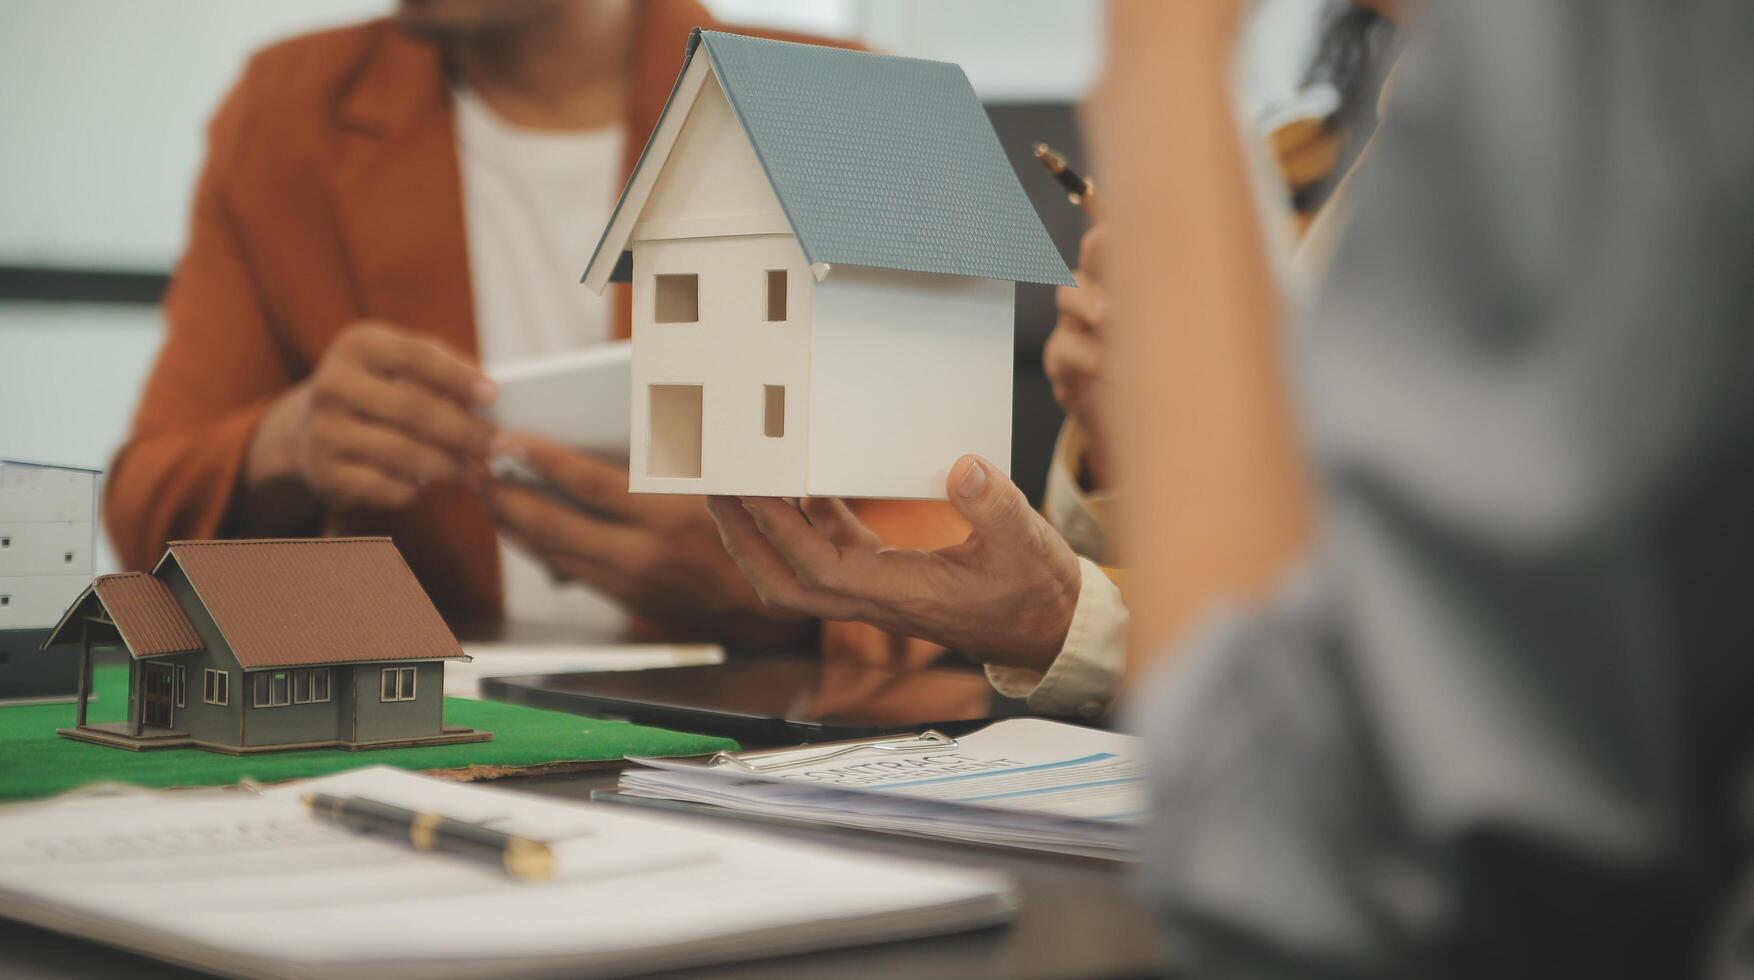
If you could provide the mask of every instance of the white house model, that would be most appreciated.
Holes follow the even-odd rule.
[[[78,654],[38,652],[38,648],[69,603],[85,589],[93,575],[99,474],[94,470],[0,459],[0,701],[72,699],[77,687]]]
[[[632,491],[747,495],[943,498],[948,469],[962,453],[979,453],[1000,467],[1009,467],[1015,281],[1072,284],[1071,274],[1028,202],[964,73],[955,65],[695,30],[689,40],[687,61],[583,277],[599,293],[612,281],[632,281],[633,391],[630,467]]]

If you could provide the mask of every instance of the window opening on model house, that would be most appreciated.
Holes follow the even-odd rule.
[[[415,689],[416,669],[411,667],[403,668],[387,668],[382,671],[381,702],[387,702],[416,700]]]
[[[0,536],[0,548],[9,548],[13,539],[9,536]]]
[[[295,704],[328,702],[330,698],[330,668],[307,668],[293,671],[293,700]]]
[[[63,557],[64,563],[70,564],[74,561],[75,553],[70,551],[68,552],[64,552]]]
[[[284,671],[268,673],[259,673],[254,676],[253,683],[254,687],[253,706],[258,708],[267,707],[286,706],[291,704],[291,695],[290,674]]]
[[[700,478],[702,468],[703,388],[699,385],[650,385],[649,390],[649,442],[647,454],[647,475],[651,477],[682,478]]]
[[[229,695],[229,673],[223,670],[207,668],[204,671],[204,684],[203,699],[205,703],[223,706],[228,705]]]
[[[783,269],[766,271],[766,320],[770,322],[782,322],[788,320],[787,305],[787,272]]]
[[[654,322],[667,323],[698,322],[698,274],[659,274],[654,276]]]
[[[781,385],[764,385],[764,435],[770,438],[783,438],[785,434],[785,387]]]
[[[177,708],[186,708],[187,690],[187,676],[186,665],[175,665],[175,703]]]

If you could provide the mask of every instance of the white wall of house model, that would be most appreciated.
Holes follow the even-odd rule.
[[[93,574],[99,473],[84,469],[0,460],[0,631],[52,628],[69,604],[89,585]]]
[[[808,261],[772,183],[708,56],[691,57],[584,279],[600,292],[624,250],[632,254],[632,386],[630,481],[634,492],[943,499],[948,469],[962,453],[978,453],[1005,469],[1010,460],[1014,281]]]

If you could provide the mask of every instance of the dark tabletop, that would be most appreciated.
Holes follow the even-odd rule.
[[[834,845],[865,853],[928,860],[1007,873],[1018,883],[1022,905],[1010,925],[949,936],[742,963],[686,972],[690,977],[729,978],[981,978],[1133,977],[1158,975],[1166,969],[1168,952],[1128,889],[1126,868],[1108,862],[905,838],[848,829],[775,826],[732,818],[684,815],[679,818],[732,822],[748,831]],[[7,978],[138,977],[194,977],[198,974],[72,938],[0,919],[0,975]],[[491,785],[508,790],[588,802],[592,791],[613,789],[619,773],[612,767],[574,773],[531,775],[498,780]]]

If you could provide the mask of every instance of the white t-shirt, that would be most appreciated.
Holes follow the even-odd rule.
[[[474,92],[460,88],[455,95],[458,145],[467,243],[480,358],[485,366],[604,343],[611,335],[609,303],[578,282],[582,271],[608,219],[621,182],[622,130],[618,125],[573,133],[519,129],[498,118]],[[541,564],[500,540],[506,616],[519,620],[600,626],[618,623],[622,614],[607,599],[577,584],[556,584]]]

